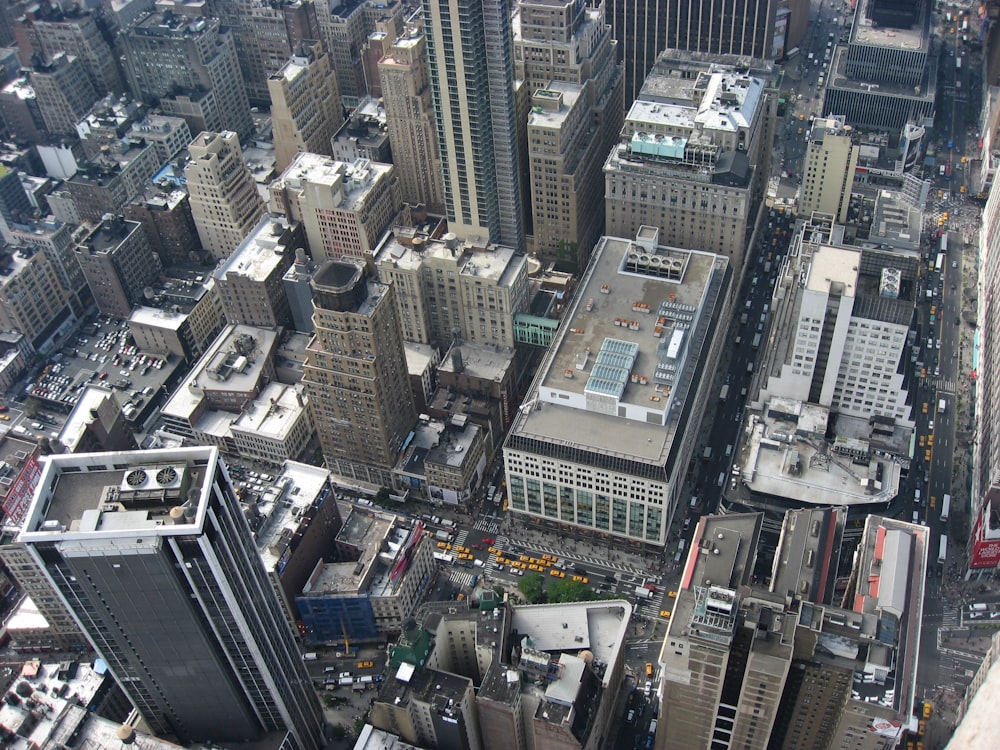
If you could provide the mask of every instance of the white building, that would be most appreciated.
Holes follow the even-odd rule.
[[[266,386],[257,399],[248,405],[239,417],[229,426],[239,455],[272,463],[279,463],[300,458],[315,432],[302,395],[295,387],[276,382],[272,382]]]

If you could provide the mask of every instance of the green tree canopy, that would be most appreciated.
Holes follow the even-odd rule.
[[[544,599],[545,593],[543,577],[537,573],[530,573],[520,578],[518,582],[518,588],[524,596],[527,601],[532,604],[540,603]]]

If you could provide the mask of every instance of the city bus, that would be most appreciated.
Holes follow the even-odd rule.
[[[940,538],[939,546],[938,563],[943,565],[946,561],[947,549],[947,538],[943,533]]]
[[[948,250],[948,245],[947,236],[946,232],[941,234],[939,251],[946,254]]]
[[[947,522],[949,514],[950,509],[950,505],[951,499],[950,494],[944,494],[942,502],[942,507],[940,517],[941,522]]]
[[[944,253],[938,253],[936,263],[936,270],[940,272],[944,272],[946,262]]]

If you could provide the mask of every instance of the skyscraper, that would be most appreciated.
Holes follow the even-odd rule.
[[[412,204],[424,204],[431,212],[444,214],[445,206],[432,95],[429,74],[426,39],[420,29],[412,27],[401,37],[396,39],[390,50],[378,63],[379,74],[386,113],[386,122],[403,200]]]
[[[398,454],[417,419],[409,379],[393,286],[377,283],[362,262],[345,259],[341,261],[329,261],[318,269],[312,278],[315,334],[308,346],[302,381],[306,389],[313,420],[328,467],[337,474],[384,486],[392,486],[391,472]]]
[[[804,176],[800,214],[807,217],[816,211],[835,216],[838,223],[846,223],[856,166],[860,147],[854,143],[849,129],[845,130],[842,120],[830,119],[814,121],[809,136],[803,172]]]
[[[518,149],[510,5],[508,0],[429,0],[423,4],[424,30],[427,40],[445,196],[450,229],[463,238],[482,238],[520,250],[524,249],[524,223],[521,184],[520,154]]]
[[[707,53],[715,55],[735,55],[760,59],[772,58],[775,33],[775,14],[780,0],[617,0],[606,0],[606,19],[612,27],[612,36],[621,43],[620,51],[625,69],[625,105],[630,104],[635,98],[660,53],[667,49]]]
[[[322,746],[322,720],[319,706],[276,593],[267,576],[227,472],[214,446],[167,450],[57,455],[47,462],[18,542],[23,543],[127,695],[156,734],[174,735],[183,742],[232,742],[272,737],[289,748],[313,750]]]

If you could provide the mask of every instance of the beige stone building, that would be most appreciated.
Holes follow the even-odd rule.
[[[278,179],[270,185],[270,209],[303,224],[310,253],[314,261],[346,257],[361,258],[371,255],[375,246],[398,212],[401,205],[398,180],[392,165],[360,159],[349,164],[318,154],[300,153]]]
[[[206,131],[199,134],[189,146],[190,159],[184,171],[190,198],[191,210],[202,246],[217,259],[227,258],[256,224],[264,210],[264,204],[256,188],[253,176],[247,167],[241,151],[238,135],[230,131],[215,133]]]
[[[279,71],[268,78],[267,85],[271,101],[271,116],[277,170],[284,170],[299,152],[331,155],[331,139],[344,121],[336,75],[332,74],[329,57],[319,42],[303,42],[292,57]]]
[[[44,253],[33,248],[26,248],[7,255],[5,263],[8,272],[0,277],[0,330],[16,330],[26,336],[36,347],[63,322],[71,322],[72,318],[67,292],[60,282],[55,266]]]
[[[836,217],[838,223],[846,223],[850,199],[860,147],[853,140],[850,127],[845,127],[842,120],[827,118],[814,121],[810,132],[803,170],[802,190],[798,213],[809,218],[816,211]]]
[[[436,122],[429,76],[426,40],[421,30],[412,27],[401,37],[396,39],[389,52],[377,64],[386,114],[386,121],[393,154],[393,159],[399,178],[402,199],[411,204],[423,204],[431,213],[444,214],[445,204],[436,131]]]

